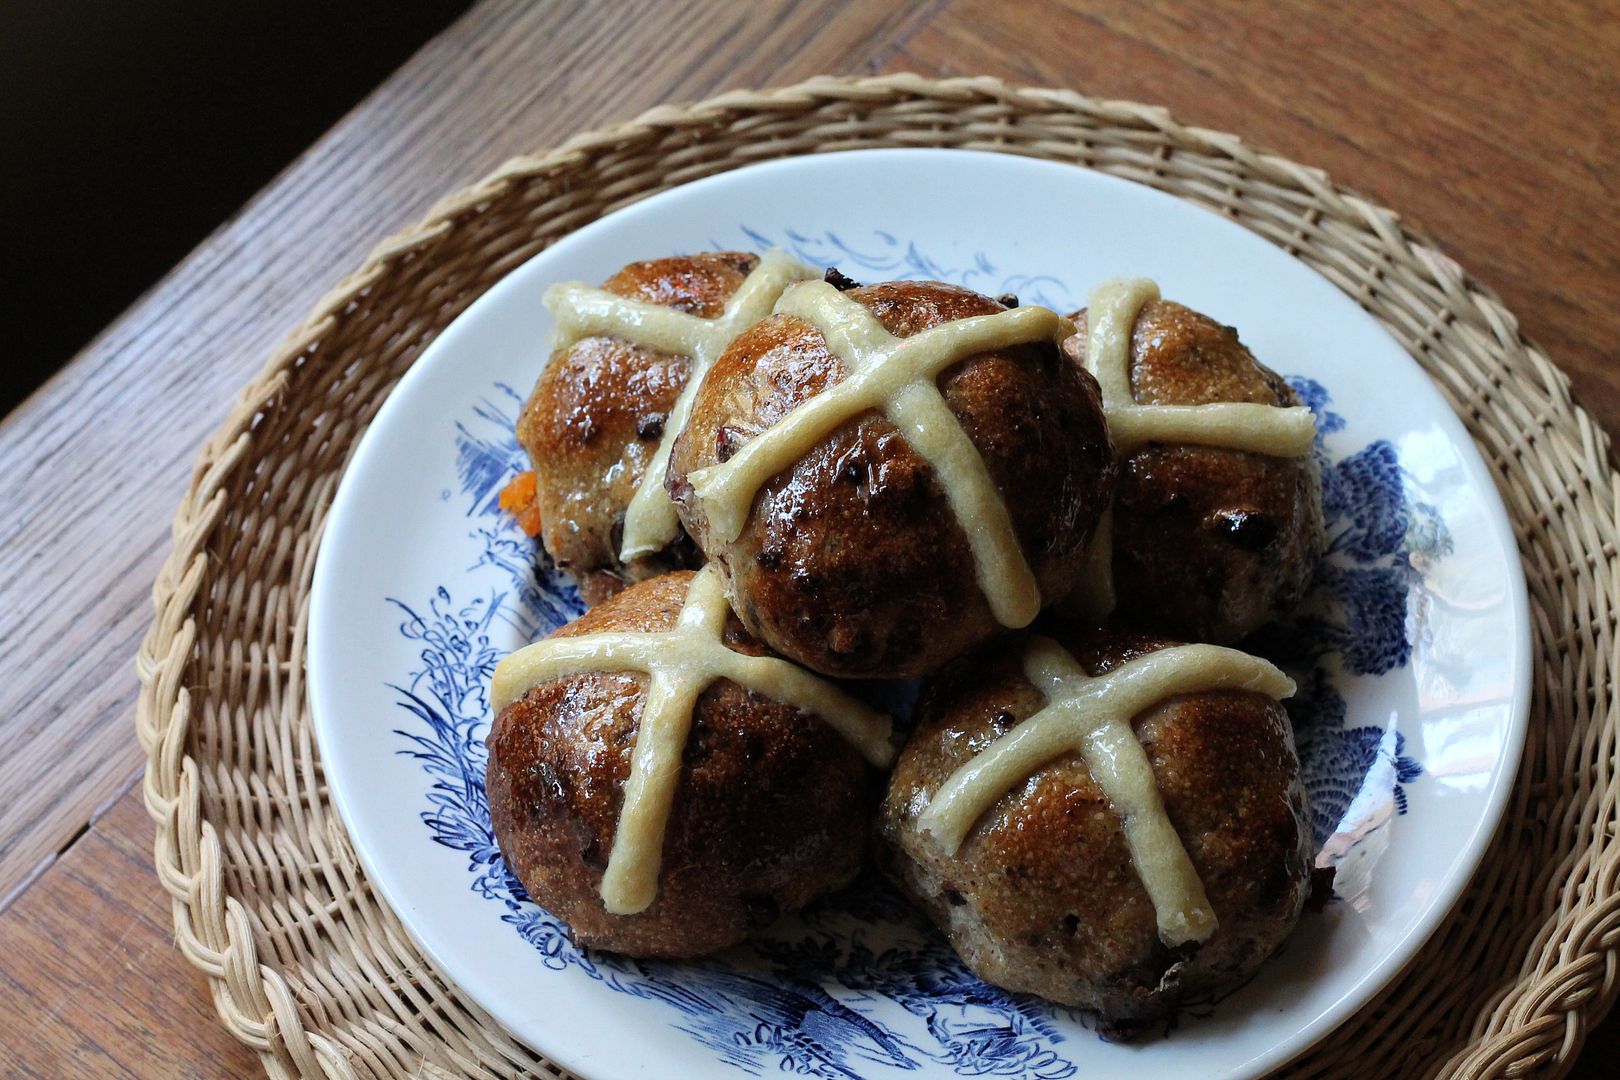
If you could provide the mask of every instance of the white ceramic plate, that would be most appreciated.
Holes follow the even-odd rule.
[[[515,271],[455,321],[401,382],[361,442],[332,507],[314,581],[308,671],[317,733],[333,795],[369,875],[437,966],[525,1042],[589,1078],[795,1073],[833,1077],[1256,1075],[1289,1059],[1352,1013],[1411,957],[1460,895],[1500,817],[1525,736],[1529,679],[1526,598],[1512,533],[1487,471],[1462,427],[1418,368],[1376,323],[1321,276],[1236,224],[1159,192],[1073,167],[992,154],[901,149],[804,157],[744,168],[651,198],[578,231]],[[1337,902],[1303,922],[1281,952],[1241,991],[1187,1012],[1173,1034],[1127,1047],[1101,1042],[1080,1014],[986,988],[884,886],[868,881],[761,939],[701,964],[646,963],[575,949],[557,922],[526,900],[495,850],[482,788],[487,679],[497,658],[573,616],[579,601],[495,506],[497,490],[523,462],[511,425],[546,356],[545,286],[560,279],[602,280],[627,261],[713,247],[759,249],[771,243],[864,280],[927,276],[1072,311],[1099,280],[1122,273],[1155,277],[1168,295],[1236,326],[1261,360],[1292,378],[1318,412],[1333,552],[1308,611],[1280,638],[1303,689],[1292,704],[1323,860],[1338,865]]]

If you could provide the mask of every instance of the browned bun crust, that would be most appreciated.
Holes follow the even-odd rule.
[[[1324,547],[1319,469],[1313,457],[1281,458],[1224,449],[1179,445],[1150,445],[1123,457],[1114,505],[1112,566],[1120,621],[1189,640],[1226,644],[1239,640],[1300,602]],[[1189,405],[1234,401],[1293,407],[1301,402],[1282,378],[1256,360],[1234,330],[1175,302],[1157,301],[1146,305],[1135,323],[1131,346],[1131,378],[1135,399],[1142,404]],[[1065,346],[1075,357],[1083,353],[1087,318],[1084,311],[1072,316],[1080,332]]]
[[[794,316],[776,315],[741,335],[711,369],[695,399],[692,417],[672,452],[668,481],[687,531],[724,572],[729,595],[745,626],[773,649],[825,674],[858,679],[919,676],[999,631],[998,625],[978,587],[969,546],[931,469],[886,417],[870,411],[845,424],[759,491],[742,534],[731,544],[714,537],[686,479],[692,470],[721,461],[805,400],[841,380],[847,374],[816,328]],[[1071,582],[1112,483],[1111,452],[1094,380],[1064,360],[1057,348],[1042,342],[976,355],[945,371],[938,382],[946,401],[978,448],[1003,497],[1044,596],[1057,599]],[[965,289],[934,282],[897,282],[855,288],[845,293],[865,305],[890,332],[904,337],[944,322],[1005,310],[1000,303]]]
[[[850,881],[860,868],[876,792],[872,773],[853,748],[825,723],[721,679],[699,697],[665,840],[657,898],[645,911],[626,917],[607,913],[598,893],[618,822],[647,681],[643,673],[575,675],[542,684],[500,712],[490,733],[487,788],[494,831],[508,865],[535,901],[568,924],[579,943],[646,957],[687,957],[713,952]],[[679,571],[632,586],[551,635],[563,637],[606,631],[656,632],[673,628],[693,574]],[[766,653],[732,618],[725,633],[728,647],[754,656]]]
[[[577,579],[586,603],[598,603],[630,581],[701,562],[684,535],[663,552],[621,564],[619,553],[625,512],[660,441],[665,418],[685,385],[690,359],[636,346],[617,338],[592,336],[554,354],[544,369],[517,423],[517,437],[534,463],[543,542],[555,563]],[[630,263],[602,284],[606,292],[708,318],[715,318],[758,261],[755,255],[722,251]]]
[[[925,687],[916,709],[917,728],[897,763],[879,819],[879,859],[890,876],[925,910],[973,971],[990,983],[1099,1012],[1105,1036],[1128,1037],[1144,1025],[1170,1016],[1181,999],[1238,983],[1256,969],[1293,928],[1308,893],[1312,841],[1289,721],[1281,706],[1258,693],[1215,691],[1171,699],[1136,717],[1134,728],[1148,750],[1170,819],[1183,841],[1220,922],[1216,933],[1201,945],[1172,952],[1158,938],[1155,913],[1130,857],[1117,817],[1078,753],[1052,762],[993,806],[953,857],[917,829],[915,819],[951,773],[1046,702],[1022,673],[1020,637],[951,664]],[[1058,636],[1093,676],[1171,643],[1147,638]]]

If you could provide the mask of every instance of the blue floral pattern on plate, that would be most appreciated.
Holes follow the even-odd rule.
[[[909,1072],[931,1064],[965,1076],[1024,1076],[1053,1080],[1077,1075],[1055,1017],[1086,1022],[1071,1010],[988,986],[971,974],[942,939],[886,884],[872,877],[726,954],[684,964],[641,960],[578,948],[562,923],[531,903],[500,857],[484,789],[489,677],[503,652],[492,643],[497,619],[526,639],[538,637],[580,613],[578,594],[498,508],[498,490],[527,461],[512,432],[522,395],[500,383],[457,428],[454,447],[461,500],[478,556],[461,577],[480,582],[477,592],[441,585],[431,596],[410,602],[390,597],[400,614],[399,630],[417,649],[418,664],[391,687],[409,720],[396,732],[430,781],[421,818],[434,842],[464,854],[472,893],[505,908],[502,916],[552,970],[575,969],[619,992],[668,1006],[672,1025],[751,1076],[773,1071],[815,1077],[860,1077],[868,1065]],[[1290,705],[1319,848],[1333,837],[1407,811],[1404,789],[1423,776],[1398,730],[1346,725],[1345,679],[1383,674],[1408,663],[1407,600],[1426,563],[1450,552],[1450,538],[1434,509],[1408,499],[1396,449],[1383,439],[1345,456],[1331,457],[1324,441],[1347,427],[1320,383],[1298,377],[1289,381],[1316,415],[1330,549],[1310,597],[1286,623],[1258,636],[1250,646],[1293,670],[1301,687]],[[744,228],[752,246],[783,245],[810,264],[854,267],[880,278],[935,278],[1070,311],[1073,299],[1061,279],[1004,274],[983,254],[960,266],[942,266],[911,245],[882,232],[855,245],[831,233],[770,236]],[[909,1023],[877,1022],[872,1004],[883,998],[902,1007]]]

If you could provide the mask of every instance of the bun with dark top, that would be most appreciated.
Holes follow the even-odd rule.
[[[505,500],[532,533],[537,532],[556,565],[574,577],[587,604],[599,602],[631,582],[702,561],[669,512],[666,523],[650,520],[641,541],[627,551],[626,519],[637,497],[662,501],[663,459],[679,425],[682,393],[693,383],[694,369],[713,356],[695,356],[686,341],[700,340],[714,356],[734,333],[768,313],[782,287],[810,271],[775,253],[763,270],[760,256],[736,252],[717,252],[650,260],[626,265],[595,290],[575,283],[556,286],[546,297],[558,321],[557,348],[542,371],[517,423],[517,436],[534,465],[534,475],[513,488]],[[649,326],[647,306],[681,316],[670,326]],[[757,270],[747,309],[729,318],[742,290]]]
[[[698,390],[688,427],[676,442],[667,479],[683,523],[706,557],[718,565],[743,625],[773,649],[827,675],[857,679],[921,676],[1008,626],[1024,626],[1044,604],[1061,596],[1075,576],[1087,540],[1113,485],[1112,454],[1094,382],[1058,351],[1068,325],[1046,308],[1013,309],[972,291],[935,282],[892,282],[859,287],[829,275],[829,281],[796,285],[785,293],[774,315],[737,338]]]
[[[987,810],[963,818],[967,830],[953,851],[935,801],[958,772],[1013,736],[1051,704],[1048,691],[1031,681],[1031,643],[1039,642],[1084,675],[1075,681],[1087,688],[1133,661],[1170,660],[1170,641],[1119,635],[1059,633],[1057,642],[1018,636],[957,661],[926,683],[915,712],[916,728],[896,765],[879,819],[879,861],[897,884],[927,913],[974,972],[992,984],[1098,1012],[1104,1034],[1122,1039],[1172,1015],[1180,1001],[1238,984],[1258,967],[1293,928],[1309,892],[1312,839],[1289,721],[1281,705],[1265,693],[1217,688],[1163,697],[1121,721],[1122,759],[1139,743],[1149,774],[1146,789],[1131,790],[1128,770],[1109,777],[1081,752],[1064,751],[991,791]],[[1221,665],[1235,662],[1238,685],[1265,664],[1227,650],[1194,645],[1177,651],[1206,666],[1193,674],[1216,686]],[[1186,917],[1153,894],[1178,895],[1173,863],[1178,859],[1194,902]],[[1139,828],[1159,804],[1168,832],[1127,840],[1127,823]],[[1134,796],[1143,800],[1131,813],[1121,813]]]
[[[676,572],[633,585],[530,648],[511,655],[498,670],[494,698],[499,711],[488,739],[487,791],[494,831],[507,864],[537,904],[568,923],[580,943],[646,957],[696,956],[720,949],[851,880],[862,864],[878,780],[863,755],[888,763],[887,723],[870,725],[859,747],[836,725],[859,722],[860,707],[783,661],[759,665],[768,652],[745,632],[701,573]],[[683,679],[704,665],[681,658],[671,632],[688,627],[697,608],[706,609],[698,644],[765,670],[760,678],[716,678],[685,684],[697,697],[662,716],[677,729],[666,747],[674,768],[661,806],[654,781],[644,786],[635,823],[628,812],[635,758],[656,752],[646,730],[654,677],[621,655],[581,662],[593,642],[624,644],[626,634],[649,643],[652,657],[668,651]],[[561,669],[525,676],[524,656],[572,648]],[[832,723],[813,711],[817,702],[831,702]],[[682,687],[673,681],[662,689],[680,697]]]
[[[1233,329],[1179,304],[1155,299],[1144,304],[1129,322],[1128,407],[1150,424],[1165,415],[1158,407],[1184,411],[1230,402],[1265,408],[1231,427],[1253,434],[1253,421],[1298,419],[1288,452],[1264,453],[1238,446],[1210,445],[1191,440],[1140,441],[1123,436],[1117,401],[1106,400],[1119,449],[1119,480],[1105,534],[1111,555],[1112,614],[1127,625],[1194,641],[1234,643],[1299,603],[1325,545],[1318,467],[1311,452],[1312,425],[1296,394],[1281,377],[1257,361]],[[1089,309],[1071,315],[1078,332],[1064,347],[1077,364],[1085,364],[1090,328]],[[1096,604],[1097,581],[1083,579],[1071,610],[1096,618],[1107,612]]]

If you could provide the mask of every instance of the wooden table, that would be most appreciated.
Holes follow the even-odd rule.
[[[1400,209],[1502,296],[1573,379],[1580,398],[1611,431],[1620,420],[1620,315],[1614,283],[1620,279],[1620,10],[1578,0],[1470,5],[1383,0],[1333,7],[1308,1],[933,0],[929,2],[820,4],[784,0],[521,4],[490,0],[431,42],[0,425],[0,639],[5,645],[0,694],[0,1045],[0,1076],[207,1076],[254,1075],[257,1063],[218,1026],[202,982],[172,947],[170,911],[149,864],[152,833],[135,786],[142,759],[133,735],[133,654],[150,616],[148,595],[197,447],[274,344],[374,242],[421,216],[440,195],[481,176],[505,158],[663,102],[833,72],[979,73],[1168,105],[1182,121],[1234,131]],[[1610,1020],[1595,1033],[1579,1071],[1597,1077],[1620,1046],[1620,1024]]]

